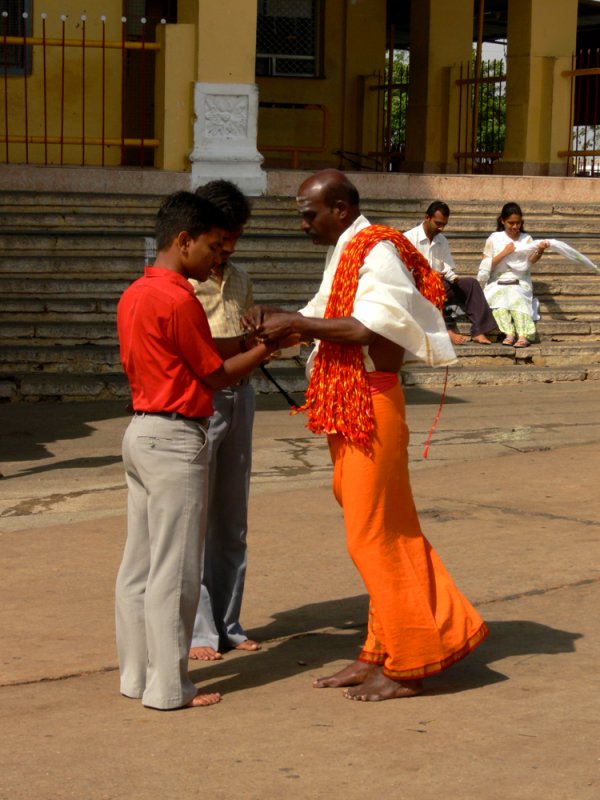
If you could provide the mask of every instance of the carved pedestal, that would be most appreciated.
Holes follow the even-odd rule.
[[[194,148],[190,156],[192,167],[192,189],[213,179],[226,179],[236,183],[247,195],[258,195],[266,193],[266,175],[261,166],[264,157],[256,150],[258,105],[258,87],[253,84],[229,84],[195,83],[194,108],[196,119],[194,126]]]

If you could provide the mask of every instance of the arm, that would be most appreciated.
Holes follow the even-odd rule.
[[[455,271],[455,265],[446,236],[439,234],[434,240],[434,246],[437,245],[434,255],[434,268],[438,269],[446,280],[451,283],[456,282],[459,278]]]
[[[211,373],[202,377],[203,382],[207,384],[211,389],[216,390],[222,389],[237,382],[255,369],[273,353],[278,348],[278,341],[269,344],[261,343],[256,345],[246,352],[241,352],[226,359],[218,369]]]
[[[291,336],[298,335],[305,341],[312,338],[339,343],[346,343],[366,345],[373,341],[376,335],[354,317],[349,317],[330,319],[324,319],[304,316],[298,313],[277,312],[272,314],[264,320],[257,333],[267,342],[282,339],[286,339]]]
[[[529,256],[528,260],[531,265],[538,262],[544,253],[544,252],[549,246],[549,242],[545,240],[540,242],[536,251],[535,251]]]
[[[480,284],[485,285],[489,280],[492,271],[497,268],[502,259],[515,249],[513,243],[509,242],[503,250],[494,254],[494,242],[491,235],[486,242],[482,256],[482,260],[478,271],[477,278]]]

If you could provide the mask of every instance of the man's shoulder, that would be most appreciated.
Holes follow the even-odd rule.
[[[250,282],[251,280],[250,276],[247,271],[243,268],[232,262],[228,262],[228,267],[231,271],[231,274],[236,276],[240,280],[246,282]]]

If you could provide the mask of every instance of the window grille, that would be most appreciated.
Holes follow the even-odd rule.
[[[0,45],[4,36],[32,36],[32,0],[0,0]],[[0,54],[1,58],[0,69],[8,75],[16,75],[31,74],[32,68],[32,48],[17,44],[2,46]]]
[[[319,73],[318,42],[320,0],[258,0],[256,76],[316,77]]]

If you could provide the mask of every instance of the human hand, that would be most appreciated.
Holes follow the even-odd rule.
[[[265,318],[267,309],[260,305],[254,305],[247,310],[240,320],[240,323],[243,330],[252,334],[259,328]]]
[[[258,338],[266,343],[276,341],[280,344],[296,334],[294,328],[294,324],[298,318],[297,313],[280,312],[269,315],[257,328]],[[299,334],[297,341],[299,340]]]
[[[515,251],[515,246],[514,242],[509,242],[506,246],[502,252],[502,257],[504,257]]]

